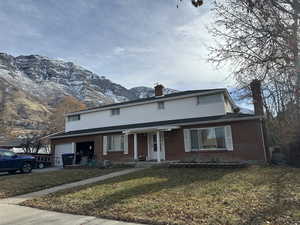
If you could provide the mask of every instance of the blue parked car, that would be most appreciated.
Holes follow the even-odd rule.
[[[12,174],[18,171],[18,170],[22,173],[30,173],[35,164],[35,158],[31,156],[22,155],[18,155],[15,153],[11,151],[4,149],[0,149],[0,172],[8,172]]]

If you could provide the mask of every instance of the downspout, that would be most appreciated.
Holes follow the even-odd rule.
[[[264,119],[263,117],[260,121],[260,127],[262,138],[262,142],[264,150],[264,155],[265,161],[267,164],[270,160],[269,151],[267,154],[267,148],[266,139],[265,132],[266,134],[266,129]]]
[[[261,81],[256,79],[254,79],[250,84],[250,86],[252,93],[255,115],[260,116],[262,117],[260,121],[261,130],[261,134],[262,138],[264,151],[265,161],[268,162],[269,162],[270,159],[268,149],[267,131],[265,122],[262,97],[261,85]]]

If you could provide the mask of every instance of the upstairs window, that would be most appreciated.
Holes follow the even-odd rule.
[[[197,97],[197,104],[198,106],[201,102],[200,98],[202,97],[198,96]]]
[[[117,109],[111,109],[111,115],[113,116],[121,114],[120,113],[120,108],[115,108]]]
[[[80,114],[76,115],[72,115],[68,116],[68,120],[69,122],[72,121],[76,121],[80,120]]]
[[[204,95],[200,96],[197,96],[197,105],[209,104],[221,102],[222,101],[221,96],[220,94],[214,94],[216,95],[212,95],[202,96]]]
[[[158,109],[164,109],[165,107],[164,106],[164,102],[158,102]]]

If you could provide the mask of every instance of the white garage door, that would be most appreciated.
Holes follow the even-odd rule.
[[[68,143],[64,144],[61,144],[55,145],[55,158],[54,162],[55,166],[63,166],[62,158],[62,154],[69,153],[74,153],[74,143]]]

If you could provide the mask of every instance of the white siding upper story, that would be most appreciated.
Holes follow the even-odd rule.
[[[160,100],[165,103],[163,108],[159,107],[157,102],[144,102],[143,104],[129,105],[128,106],[124,105],[113,107],[121,109],[118,115],[112,115],[111,109],[99,109],[99,111],[89,111],[80,113],[80,120],[70,121],[66,120],[66,132],[77,130],[115,126],[160,121],[192,118],[223,115],[234,110],[231,104],[224,95],[224,92],[215,94],[200,96],[183,97],[175,99],[167,99],[167,98]]]
[[[234,109],[232,105],[226,96],[224,99],[225,108],[225,112],[228,113],[230,113],[234,111]]]

